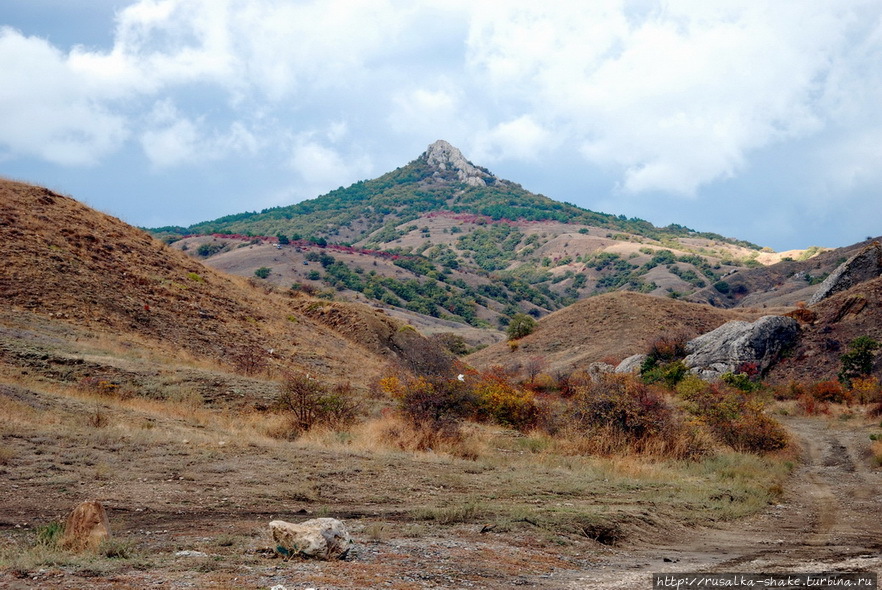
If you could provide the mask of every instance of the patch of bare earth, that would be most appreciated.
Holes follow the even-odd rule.
[[[670,543],[636,544],[597,567],[571,577],[569,583],[559,586],[578,589],[651,588],[651,574],[670,572],[802,573],[819,572],[878,572],[882,566],[882,502],[879,497],[882,473],[871,465],[868,434],[879,431],[878,426],[857,425],[820,418],[791,418],[784,422],[801,444],[803,462],[794,474],[780,503],[753,517],[733,522],[721,527],[692,531],[685,535],[674,534]]]

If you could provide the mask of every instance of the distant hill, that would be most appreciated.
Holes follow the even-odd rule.
[[[212,269],[119,220],[93,210],[75,200],[37,186],[0,180],[0,236],[4,263],[0,269],[0,297],[6,306],[65,324],[77,324],[99,333],[130,334],[168,351],[185,351],[191,355],[235,366],[251,354],[280,369],[297,369],[335,381],[350,381],[365,388],[391,361],[413,366],[411,351],[421,354],[439,349],[411,330],[400,333],[401,323],[365,306],[317,300],[290,292],[283,296],[247,281]],[[328,322],[315,310],[336,309],[335,322]],[[359,358],[359,371],[352,372],[352,358]]]
[[[643,220],[594,212],[530,192],[466,160],[459,150],[444,141],[436,141],[414,161],[376,179],[364,181],[294,205],[229,216],[191,226],[158,228],[151,232],[211,265],[246,277],[265,267],[268,281],[278,286],[325,290],[338,297],[362,299],[445,321],[454,321],[480,328],[499,329],[517,312],[526,312],[541,317],[584,298],[607,292],[632,291],[673,298],[688,298],[715,285],[732,272],[772,264],[785,257],[751,243],[673,225],[661,229]],[[803,251],[785,254],[802,257]]]

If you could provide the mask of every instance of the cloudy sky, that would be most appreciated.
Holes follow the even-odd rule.
[[[434,139],[448,139],[474,162],[533,191],[598,211],[640,217],[659,225],[674,223],[752,241],[778,250],[850,244],[882,233],[882,5],[878,0],[591,0],[139,0],[2,0],[0,14],[0,175],[44,184],[139,226],[186,225],[223,215],[296,202],[388,171],[415,159]]]

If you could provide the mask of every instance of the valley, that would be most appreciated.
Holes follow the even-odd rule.
[[[870,571],[877,567],[882,389],[876,351],[882,336],[882,258],[873,240],[836,250],[772,253],[750,244],[677,227],[665,228],[554,204],[432,145],[420,159],[380,180],[394,198],[383,216],[340,204],[370,193],[371,181],[334,195],[335,210],[308,203],[204,226],[149,234],[46,188],[10,181],[0,181],[0,233],[6,262],[0,270],[0,476],[0,586],[12,588],[453,588],[642,588],[652,572],[787,569]],[[764,355],[726,358],[720,380],[705,382],[686,366],[693,341],[735,321],[746,328],[770,315],[782,321],[794,341],[757,343],[754,335],[733,350]],[[344,561],[284,559],[268,532],[270,520],[299,521],[319,517],[341,519],[355,540]],[[82,500],[98,500],[107,510],[112,536],[92,552],[70,552],[57,541],[66,514]],[[424,183],[412,194],[389,180],[403,176]],[[627,370],[615,367],[639,354],[647,355]],[[510,201],[484,189],[501,186]]]

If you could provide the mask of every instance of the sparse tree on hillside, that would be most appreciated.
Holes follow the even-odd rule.
[[[535,319],[528,315],[521,313],[517,313],[512,318],[507,327],[507,332],[508,340],[516,340],[524,337],[530,334],[534,331],[536,324]]]

